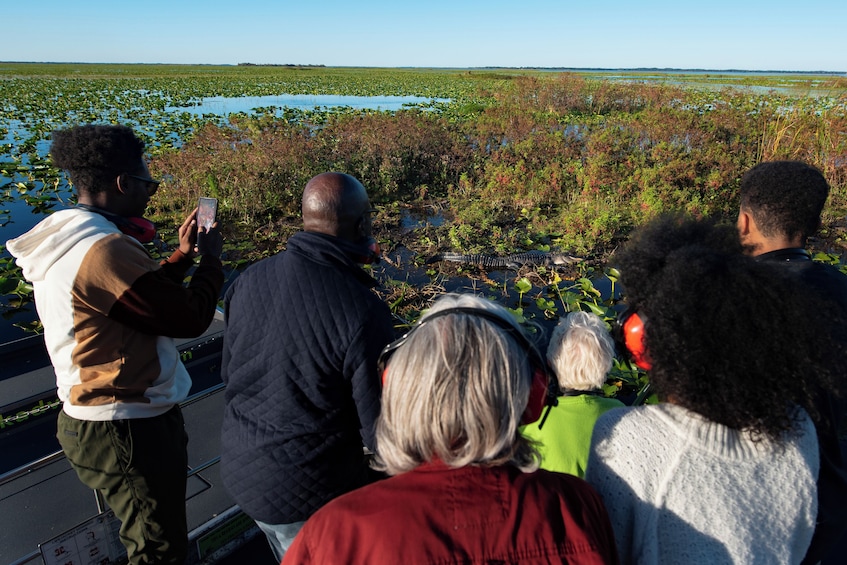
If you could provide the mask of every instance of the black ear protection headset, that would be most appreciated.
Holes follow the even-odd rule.
[[[538,350],[521,330],[492,312],[482,309],[470,307],[454,307],[435,312],[427,316],[397,340],[387,345],[383,350],[378,361],[378,370],[384,383],[390,358],[396,350],[404,345],[415,331],[429,322],[443,316],[459,313],[463,313],[482,318],[493,323],[513,337],[528,356],[533,374],[528,401],[521,419],[521,426],[538,421],[547,405],[547,412],[539,425],[541,427],[551,407],[557,404],[557,393],[552,387],[558,388],[556,380],[552,378],[546,363]]]

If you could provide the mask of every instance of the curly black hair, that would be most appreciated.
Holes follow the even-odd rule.
[[[740,189],[742,209],[750,213],[761,231],[766,237],[785,236],[791,239],[799,236],[804,241],[820,227],[820,216],[829,193],[830,188],[821,171],[811,165],[798,161],[773,161],[761,163],[748,171],[742,176]]]
[[[832,328],[836,321],[821,297],[807,291],[779,264],[760,262],[742,253],[735,227],[708,220],[697,221],[677,215],[661,217],[637,231],[616,257],[627,302],[645,318],[645,343],[652,362],[649,378],[661,396],[729,428],[749,431],[754,438],[780,439],[786,431],[793,430],[799,416],[798,405],[817,418],[814,399],[817,390],[831,388],[843,349]]]
[[[54,165],[68,171],[72,182],[78,191],[94,194],[105,190],[119,174],[138,172],[145,145],[129,127],[120,125],[83,125],[52,132],[52,143],[50,153]]]

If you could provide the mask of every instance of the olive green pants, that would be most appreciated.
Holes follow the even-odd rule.
[[[119,536],[127,551],[130,564],[173,563],[183,564],[187,553],[186,490],[187,456],[187,437],[180,408],[176,406],[158,417],[109,421],[83,421],[72,418],[60,411],[57,436],[65,454],[82,482],[89,487],[100,491],[111,509],[121,521]]]

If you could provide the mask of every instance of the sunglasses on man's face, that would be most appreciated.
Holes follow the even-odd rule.
[[[127,176],[146,183],[145,185],[148,195],[152,196],[157,190],[161,182],[157,180],[151,178],[147,178],[131,174],[127,174]]]

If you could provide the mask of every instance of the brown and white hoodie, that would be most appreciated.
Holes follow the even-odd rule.
[[[45,342],[56,374],[58,394],[66,413],[75,419],[99,421],[158,416],[185,398],[190,387],[190,378],[179,356],[173,338],[199,336],[211,322],[223,282],[221,263],[215,256],[204,256],[187,287],[182,284],[185,274],[194,261],[177,250],[168,260],[159,263],[132,237],[122,234],[115,224],[96,212],[75,208],[54,213],[23,235],[7,242],[7,248],[23,271],[24,278],[33,283],[36,308],[44,327]]]

